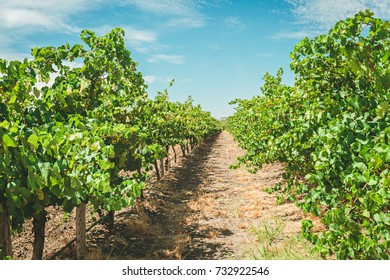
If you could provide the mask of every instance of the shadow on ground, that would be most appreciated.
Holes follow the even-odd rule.
[[[108,231],[101,227],[97,227],[88,234],[90,240],[88,244],[89,254],[87,258],[94,259],[220,259],[231,254],[224,244],[215,241],[216,234],[219,238],[233,234],[230,230],[211,226],[206,227],[197,223],[199,212],[190,207],[189,203],[203,193],[203,189],[207,181],[207,162],[218,136],[215,136],[196,148],[190,155],[183,160],[166,175],[161,182],[157,182],[145,189],[145,197],[142,201],[138,201],[133,208],[119,212],[116,216],[114,230]]]

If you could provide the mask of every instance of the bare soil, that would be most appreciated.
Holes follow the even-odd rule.
[[[236,163],[236,158],[245,152],[237,146],[229,132],[223,132],[194,149],[189,156],[180,160],[164,177],[160,182],[152,182],[145,191],[144,199],[137,201],[134,207],[117,212],[114,229],[109,230],[103,225],[98,224],[87,233],[88,259],[200,259],[204,260],[223,259],[251,259],[258,244],[253,228],[266,224],[270,225],[283,222],[283,230],[276,241],[282,243],[292,235],[300,232],[301,220],[305,215],[293,204],[276,205],[276,195],[265,193],[264,188],[273,186],[281,181],[283,167],[277,164],[264,166],[257,174],[251,174],[243,168],[237,169],[229,169],[230,165]],[[67,215],[54,208],[49,208],[47,221],[44,259],[49,259],[75,237],[74,232],[74,213]],[[13,237],[14,259],[30,259],[32,255],[32,224],[27,222],[24,230]],[[72,245],[60,254],[57,259],[75,259],[74,245]],[[94,221],[89,217],[87,227]]]

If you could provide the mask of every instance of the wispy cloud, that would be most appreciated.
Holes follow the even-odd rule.
[[[306,37],[311,37],[316,35],[321,32],[317,30],[303,30],[299,31],[284,32],[278,32],[273,35],[269,36],[270,39],[275,40],[294,39],[302,39]]]
[[[225,18],[224,22],[227,27],[233,29],[238,30],[242,30],[247,25],[238,17],[234,16],[230,16],[230,17]]]
[[[326,30],[333,26],[338,21],[352,16],[362,10],[371,9],[375,14],[375,16],[386,19],[390,19],[390,1],[386,0],[326,0],[284,0],[292,5],[292,11],[296,18],[296,22],[302,24],[314,26],[317,29]]]
[[[157,34],[155,32],[146,30],[140,30],[133,27],[125,27],[125,39],[131,48],[134,49],[140,53],[144,54],[148,53],[153,49],[158,38]]]
[[[127,2],[144,11],[162,15],[185,15],[193,12],[196,7],[198,1],[184,0],[151,0],[147,1],[143,0],[127,0]]]
[[[144,12],[151,13],[155,14],[157,16],[166,18],[165,25],[172,27],[183,27],[196,28],[205,26],[206,17],[200,12],[200,7],[207,5],[205,1],[201,0],[147,0],[149,1],[141,0],[125,0],[123,1],[131,5]]]
[[[152,43],[156,41],[157,41],[157,34],[154,32],[153,31],[141,30],[131,27],[125,27],[126,39],[131,42],[141,42]]]
[[[73,32],[78,29],[71,26],[69,19],[70,16],[90,7],[88,0],[70,0],[66,1],[60,0],[4,0],[0,2],[0,27],[4,30],[16,30],[19,32],[29,32],[32,30],[40,29],[45,30],[62,30],[66,32]]]
[[[360,11],[363,10],[369,9],[374,12],[375,16],[385,19],[390,19],[390,0],[334,0],[285,0],[283,1],[289,4],[289,9],[293,17],[289,30],[276,33],[276,34],[268,37],[273,40],[296,39],[302,39],[305,37],[313,37],[325,32],[334,26],[335,23],[339,21],[353,16]]]
[[[22,60],[25,58],[29,58],[32,56],[28,53],[16,52],[12,50],[8,50],[7,48],[4,49],[0,48],[1,54],[1,58],[7,60],[7,61],[16,60]]]
[[[158,34],[155,32],[150,30],[142,29],[132,26],[122,26],[125,32],[125,41],[129,44],[130,48],[144,54],[150,52],[154,45],[154,44],[158,42]],[[100,36],[104,35],[111,31],[115,26],[105,25],[92,29]]]
[[[100,0],[0,0],[0,52],[5,54],[7,48],[15,48],[10,52],[15,52],[16,46],[25,45],[28,49],[30,43],[27,34],[32,35],[42,31],[55,36],[66,33],[74,35],[79,33],[83,29],[88,28],[94,30],[99,35],[104,35],[116,26],[104,25],[97,27],[92,23],[87,23],[80,21],[75,21],[74,18],[81,13],[91,11],[105,5],[122,6],[124,14],[129,6],[135,8],[137,13],[148,13],[148,19],[151,13],[158,23],[164,28],[198,28],[205,25],[206,17],[203,13],[202,9],[220,0],[213,0],[208,1],[202,0],[122,0],[116,1]],[[161,29],[153,25],[146,28],[141,28],[125,22],[125,40],[130,49],[149,56],[149,62],[154,63],[167,62],[165,63],[184,64],[184,57],[179,55],[170,55],[162,54],[167,47],[159,42],[159,33]],[[81,24],[84,26],[75,26]]]
[[[156,54],[149,57],[148,62],[153,63],[158,63],[165,62],[175,64],[183,64],[185,61],[184,57],[180,55],[174,55],[160,54]]]
[[[57,21],[57,19],[50,16],[46,16],[41,12],[35,10],[21,9],[17,9],[13,10],[9,9],[4,9],[0,11],[0,15],[3,21],[3,25],[7,28],[25,27],[39,26],[47,28],[51,26],[51,21]]]
[[[171,82],[173,79],[173,77],[164,76],[164,77],[153,75],[147,75],[143,77],[146,83],[148,84],[159,83],[163,83],[167,84]]]
[[[167,26],[170,27],[180,27],[199,28],[205,26],[205,21],[202,15],[198,17],[180,17],[171,19],[167,21]]]
[[[157,33],[153,31],[135,27],[136,26],[121,26],[121,28],[123,28],[125,32],[125,40],[132,43],[153,43],[157,41],[158,37]],[[101,36],[106,34],[116,27],[115,25],[104,25],[97,27],[93,28],[94,32],[96,32],[97,35]]]
[[[45,0],[1,0],[1,7],[12,7],[19,8],[34,9],[43,11],[47,10],[59,12],[68,12],[74,10],[83,9],[91,5],[91,1],[85,0],[69,0],[65,1],[59,0],[49,0],[51,1]],[[99,3],[103,1],[94,1],[92,2]]]
[[[151,84],[156,82],[158,78],[157,76],[151,75],[147,75],[143,77],[146,83]]]

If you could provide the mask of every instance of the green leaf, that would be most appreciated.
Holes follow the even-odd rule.
[[[81,79],[80,86],[80,92],[84,92],[88,87],[89,86],[89,82],[85,79]]]
[[[378,213],[374,214],[374,220],[379,223],[384,223],[388,225],[390,224],[390,215],[388,214],[386,214],[382,212],[380,213]]]
[[[81,139],[83,138],[83,134],[80,132],[73,134],[69,136],[69,140],[72,141],[76,139]]]
[[[9,122],[6,120],[4,120],[4,121],[0,123],[0,128],[8,128],[9,126]]]
[[[11,96],[8,102],[9,105],[10,103],[10,105],[15,103],[17,99],[17,94],[15,93],[11,93]]]
[[[27,140],[27,141],[35,151],[38,147],[38,137],[34,134],[33,134],[29,136]]]
[[[3,59],[0,59],[0,73],[5,73],[6,71],[7,65],[7,61]]]
[[[42,163],[38,164],[42,175],[43,180],[45,184],[48,184],[49,178],[49,174],[51,170],[51,166],[49,162],[44,162],[46,163]]]
[[[375,221],[378,222],[382,222],[382,216],[380,214],[376,213],[377,214],[373,214],[375,215],[373,216]]]
[[[83,188],[82,187],[82,182],[76,177],[71,177],[71,187],[76,190]]]
[[[72,87],[69,83],[67,86],[66,93],[69,95],[73,94],[72,93]]]
[[[106,170],[110,169],[114,167],[114,163],[112,162],[111,162],[104,160],[99,160],[99,166],[104,170]]]
[[[95,150],[100,150],[101,148],[100,143],[101,142],[97,141],[92,144],[91,145],[91,149],[97,151]]]
[[[35,57],[38,53],[38,49],[39,51],[38,47],[35,47],[31,49],[31,55]]]
[[[380,118],[384,118],[389,110],[389,103],[386,101],[384,101],[380,103],[378,107],[378,115]]]
[[[53,187],[50,189],[51,193],[55,195],[56,197],[61,198],[63,195],[63,190],[58,186],[60,185],[54,185],[52,182]]]
[[[362,214],[364,217],[370,218],[370,212],[366,209],[365,209]]]
[[[357,75],[361,70],[361,65],[359,61],[355,59],[352,59],[350,62],[350,66],[354,74]]]
[[[35,192],[39,201],[45,200],[44,199],[45,196],[43,191],[42,190],[42,189],[38,189],[40,190],[36,190],[36,192]]]
[[[35,87],[33,91],[35,96],[37,99],[40,95],[40,90],[36,88]]]
[[[15,123],[13,126],[9,128],[9,130],[11,133],[15,133],[18,132],[18,127]]]
[[[27,181],[28,185],[29,188],[34,190],[39,189],[39,186],[37,182],[36,174],[34,174],[34,173],[30,168],[28,171]]]
[[[3,143],[5,147],[17,147],[17,142],[8,135],[9,134],[4,134],[2,138]]]
[[[355,162],[354,164],[353,162],[353,167],[358,169],[360,172],[364,172],[367,168],[367,166],[362,162]]]

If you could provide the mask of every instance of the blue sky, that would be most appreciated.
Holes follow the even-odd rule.
[[[148,92],[152,98],[156,91],[167,88],[171,80],[175,79],[174,85],[169,90],[172,101],[184,101],[189,95],[206,110],[211,112],[216,118],[227,116],[235,112],[228,102],[237,98],[250,98],[261,93],[262,77],[267,71],[274,75],[279,67],[284,67],[284,83],[292,85],[295,78],[289,69],[289,55],[295,44],[306,36],[311,37],[325,32],[337,21],[353,15],[360,10],[370,8],[376,16],[385,19],[390,19],[390,0],[369,1],[365,0],[257,0],[236,1],[222,0],[96,0],[0,0],[0,57],[7,59],[19,59],[30,56],[30,49],[36,46],[60,45],[66,42],[73,44],[80,43],[79,34],[82,29],[91,29],[101,36],[116,26],[126,30],[126,44],[144,77],[148,85]]]

